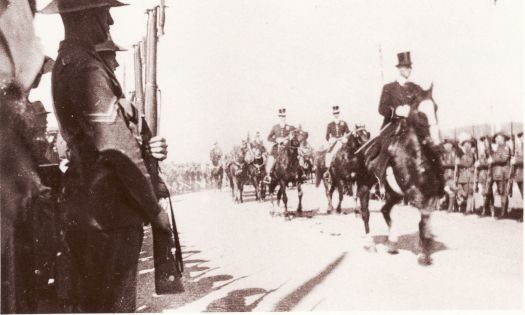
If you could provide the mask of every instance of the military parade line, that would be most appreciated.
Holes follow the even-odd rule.
[[[341,212],[341,202],[346,194],[359,200],[359,208],[369,251],[375,248],[369,224],[369,199],[378,198],[384,201],[381,211],[390,232],[392,207],[403,201],[419,209],[421,218],[419,224],[421,251],[418,262],[424,266],[432,263],[433,236],[430,223],[432,211],[442,209],[502,218],[510,215],[509,201],[515,183],[523,196],[523,125],[512,122],[498,129],[490,125],[471,126],[450,131],[440,130],[437,120],[437,106],[432,97],[432,87],[424,89],[410,80],[412,65],[410,52],[399,52],[398,59],[399,79],[383,86],[378,111],[383,122],[379,136],[372,138],[364,125],[351,126],[342,119],[339,105],[332,106],[333,120],[326,127],[326,146],[315,151],[308,143],[309,132],[286,123],[287,107],[278,108],[278,121],[268,133],[266,146],[259,132],[224,154],[217,141],[210,152],[210,164],[158,164],[168,157],[166,139],[158,133],[157,42],[164,32],[165,3],[148,10],[147,40],[135,44],[135,91],[131,100],[126,99],[115,73],[118,65],[115,52],[124,50],[111,39],[110,31],[114,22],[109,9],[126,5],[116,0],[53,0],[39,13],[60,15],[65,31],[55,62],[42,54],[31,22],[36,12],[35,1],[23,0],[0,6],[2,61],[0,75],[0,134],[3,146],[1,155],[2,245],[2,313],[132,312],[136,310],[137,267],[145,225],[152,225],[156,294],[175,294],[184,291],[181,278],[184,267],[170,193],[179,194],[205,189],[221,189],[224,181],[230,187],[233,201],[243,202],[244,185],[253,185],[256,200],[275,199],[283,203],[286,218],[302,214],[302,187],[308,180],[325,189],[328,211]],[[30,90],[37,87],[42,75],[52,71],[52,96],[60,130],[47,130],[47,112],[41,102],[27,100]],[[294,186],[299,200],[295,212],[288,209],[289,186]],[[398,240],[393,233],[388,236],[388,251],[396,254]],[[337,189],[339,198],[334,208],[332,197]],[[479,203],[474,193],[483,196]]]

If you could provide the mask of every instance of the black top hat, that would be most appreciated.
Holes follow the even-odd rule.
[[[280,108],[279,111],[279,117],[286,117],[286,108]]]
[[[336,105],[332,107],[333,112],[334,116],[335,114],[339,114],[340,112],[339,107],[340,106]]]
[[[108,40],[95,46],[96,51],[100,53],[101,52],[110,52],[124,51],[128,50],[118,45],[110,38]]]
[[[398,62],[399,63],[395,66],[398,67],[409,67],[409,69],[412,65],[411,59],[410,52],[402,52],[397,54]]]

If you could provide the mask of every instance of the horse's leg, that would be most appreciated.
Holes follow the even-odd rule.
[[[358,193],[361,205],[361,212],[364,225],[365,229],[365,244],[364,246],[368,251],[375,252],[376,250],[375,244],[370,234],[369,221],[370,216],[369,207],[370,190],[370,186],[364,183],[360,185],[359,184]]]
[[[298,204],[297,211],[298,213],[302,213],[302,201],[303,193],[302,189],[301,184],[300,182],[297,183],[298,199]]]
[[[333,194],[336,188],[335,181],[332,181],[332,183],[326,185],[330,188],[326,191],[326,193],[328,201],[328,206],[327,213],[329,214],[334,210],[332,200]]]
[[[422,247],[422,252],[418,258],[418,262],[422,265],[429,265],[433,262],[430,256],[433,244],[433,237],[430,225],[431,211],[427,209],[420,209],[421,215],[421,219],[419,223],[419,227],[420,239]]]
[[[392,227],[391,211],[393,207],[403,199],[403,197],[388,190],[387,189],[385,196],[385,204],[382,206],[381,211],[389,230],[388,240],[387,245],[387,252],[391,254],[397,254],[398,252],[397,245],[398,239],[397,235]]]
[[[338,214],[340,214],[342,209],[341,207],[343,198],[344,198],[344,181],[341,179],[337,181],[337,188],[339,197],[338,204],[336,209]]]
[[[243,194],[244,182],[245,181],[241,180],[240,179],[239,192],[240,203],[243,203]]]
[[[285,180],[281,180],[282,198],[284,204],[285,212],[285,216],[288,216],[288,212],[287,203],[288,199],[287,197],[286,188],[287,184]]]

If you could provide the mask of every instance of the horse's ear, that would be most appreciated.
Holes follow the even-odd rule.
[[[429,88],[426,92],[428,97],[431,98],[432,98],[433,88],[433,83],[432,81]]]

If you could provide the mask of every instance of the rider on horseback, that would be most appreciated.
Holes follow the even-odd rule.
[[[221,149],[218,145],[218,143],[219,142],[215,141],[213,147],[210,152],[210,159],[215,167],[216,165],[216,161],[220,161],[222,157],[223,153]]]
[[[340,113],[339,106],[332,106],[334,120],[328,124],[326,134],[326,141],[328,141],[328,150],[325,157],[325,165],[327,170],[323,176],[328,179],[330,175],[329,171],[334,154],[340,149],[343,143],[346,143],[348,134],[350,134],[350,130],[347,123],[339,118]]]
[[[306,179],[305,172],[313,167],[313,149],[308,142],[309,133],[303,130],[301,125],[298,125],[296,132],[297,139],[299,142],[298,154],[299,164],[303,169],[302,175],[304,180]]]
[[[400,75],[396,81],[384,85],[381,96],[378,111],[384,118],[380,135],[371,142],[369,147],[366,151],[367,161],[372,161],[374,172],[377,177],[381,177],[385,172],[388,161],[383,151],[387,149],[388,145],[388,141],[393,135],[396,129],[393,123],[398,119],[408,117],[410,110],[410,106],[414,101],[423,91],[419,85],[409,81],[409,79],[412,69],[412,64],[410,56],[410,52],[397,53],[398,63],[396,66],[399,70]]]
[[[271,175],[275,161],[275,158],[277,154],[277,150],[278,144],[284,144],[288,142],[293,136],[293,132],[295,131],[295,127],[291,125],[286,124],[286,109],[280,107],[278,117],[279,115],[280,120],[279,124],[274,125],[267,139],[269,142],[273,143],[271,153],[268,157],[266,164],[266,175],[264,179],[264,184],[270,184],[271,180]]]
[[[263,165],[266,160],[267,152],[266,154],[266,149],[260,136],[260,132],[258,131],[257,131],[254,139],[250,144],[253,152],[254,158],[253,164],[257,166],[258,169]]]

